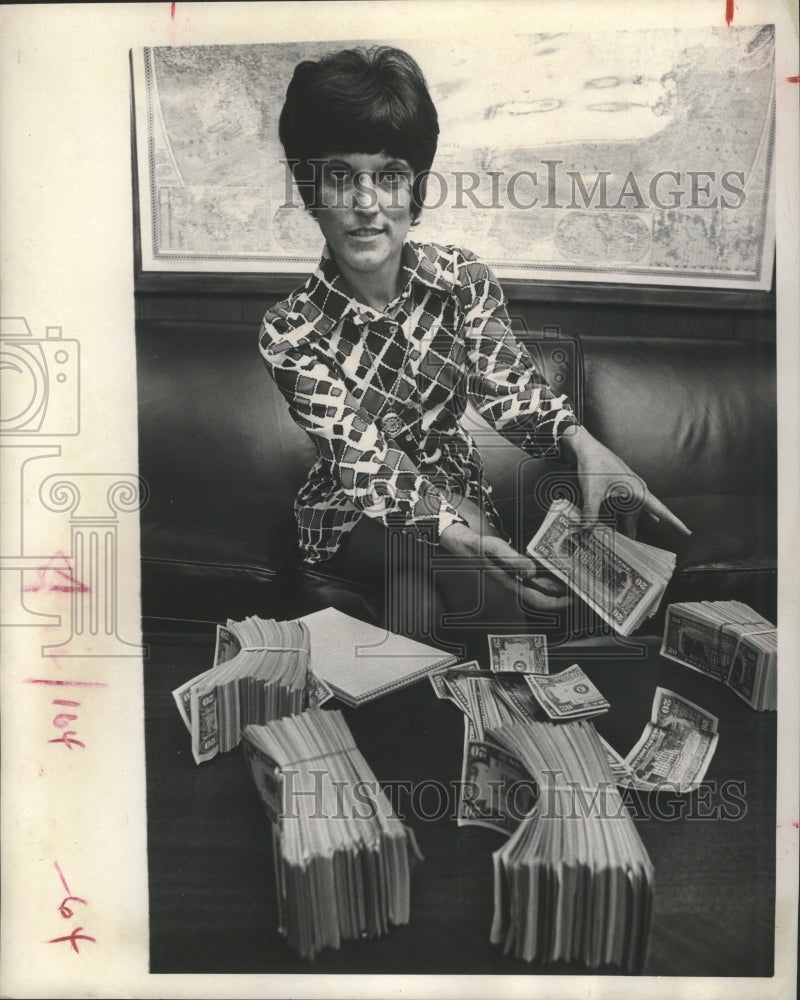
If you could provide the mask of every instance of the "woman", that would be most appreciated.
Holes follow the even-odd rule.
[[[492,427],[533,455],[561,456],[576,464],[586,519],[597,519],[603,498],[635,479],[629,468],[578,424],[567,399],[549,389],[511,333],[502,291],[490,270],[465,249],[408,241],[409,229],[418,221],[439,134],[437,114],[420,69],[410,56],[394,48],[343,51],[296,67],[280,118],[280,137],[297,186],[327,241],[321,264],[306,284],[266,314],[259,339],[262,355],[296,422],[314,438],[319,457],[296,501],[302,558],[378,588],[393,584],[402,597],[400,613],[414,633],[435,604],[435,640],[452,643],[437,616],[446,612],[474,628],[478,611],[483,634],[465,642],[472,653],[485,646],[485,631],[523,631],[532,612],[554,613],[568,604],[562,588],[510,545],[491,498],[475,445],[459,422],[469,397]],[[645,512],[687,530],[638,480]],[[393,530],[411,538],[404,550],[388,541]],[[620,527],[634,531],[635,512]]]

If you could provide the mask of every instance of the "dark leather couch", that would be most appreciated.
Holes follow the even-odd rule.
[[[380,615],[375,596],[319,570],[307,571],[299,567],[292,507],[294,496],[315,456],[312,442],[294,424],[261,361],[257,347],[257,324],[139,320],[137,327],[140,472],[150,492],[141,514],[142,595],[145,618],[212,622],[253,613],[281,618],[332,603],[369,618]],[[542,334],[519,331],[553,385],[570,393],[586,426],[641,474],[653,491],[694,530],[689,540],[642,518],[639,537],[678,553],[678,567],[664,601],[738,598],[776,620],[776,418],[774,345],[756,342],[673,337],[569,336],[550,330]],[[506,525],[521,546],[528,541],[564,476],[559,462],[530,460],[469,413]],[[518,484],[527,499],[524,512],[514,503]]]

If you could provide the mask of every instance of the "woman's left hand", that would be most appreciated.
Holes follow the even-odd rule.
[[[690,535],[691,531],[682,521],[648,490],[644,481],[629,468],[618,456],[603,445],[581,426],[568,428],[562,438],[562,444],[577,463],[578,478],[583,498],[583,517],[590,522],[598,520],[603,501],[616,496],[625,498],[624,502],[617,505],[619,529],[630,537],[634,538],[640,513],[643,509],[653,520],[667,523],[684,535]]]

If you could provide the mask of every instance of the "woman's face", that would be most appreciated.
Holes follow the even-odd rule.
[[[393,270],[399,273],[401,251],[411,223],[413,171],[407,161],[384,154],[337,153],[326,157],[321,168],[319,207],[316,218],[338,265],[345,275],[349,269],[361,276],[385,276],[393,280]]]

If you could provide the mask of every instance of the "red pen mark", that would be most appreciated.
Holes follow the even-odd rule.
[[[53,863],[64,889],[67,894],[57,908],[60,915],[63,919],[71,919],[75,913],[69,904],[75,902],[87,905],[86,900],[71,893],[71,890],[57,861]],[[73,929],[70,934],[56,937],[47,941],[47,943],[58,943],[69,942],[71,947],[79,955],[80,953],[77,941],[82,940],[96,943],[96,939],[90,935],[81,933],[84,929],[81,925]]]
[[[54,865],[67,895],[62,902],[57,908],[61,916],[65,919],[69,919],[74,915],[67,903],[74,900],[87,906],[86,900],[80,897],[71,894],[71,891],[57,861],[53,863]]]
[[[58,873],[59,877],[66,892],[69,894],[71,890],[68,885],[58,862],[54,860],[54,866]]]
[[[53,719],[53,725],[58,729],[63,730],[71,723],[77,720],[78,716],[75,714],[67,712],[60,712]],[[79,707],[81,703],[79,702],[54,699],[52,704],[64,706]]]
[[[47,743],[61,743],[71,751],[75,745],[85,749],[85,744],[77,738],[77,730],[67,730],[67,726],[78,720],[78,714],[71,712],[58,712],[53,718],[52,723],[55,728],[62,731],[61,736],[50,739]],[[81,702],[63,699],[53,699],[52,705],[70,708],[80,707]]]
[[[798,84],[796,83],[800,83],[800,76],[796,75],[792,76],[790,76],[786,78],[788,82]]]
[[[174,21],[176,7],[176,3],[172,1],[171,6],[171,17]]]
[[[104,687],[109,686],[103,682],[75,681],[70,681],[54,679],[36,678],[27,678],[22,682],[33,684],[39,684],[55,686],[68,686],[91,687]]]
[[[72,895],[67,895],[59,906],[58,910],[62,918],[67,919],[71,919],[74,914],[72,909],[67,904],[72,901],[78,902],[86,906],[86,902],[83,898]]]
[[[80,954],[79,948],[77,944],[77,940],[84,940],[96,943],[96,939],[94,937],[80,933],[84,927],[77,927],[68,935],[62,936],[51,939],[46,943],[56,943],[69,941],[74,951],[78,954]]]
[[[725,17],[726,23],[729,27],[733,21],[734,17],[734,0],[726,0],[726,8]]]
[[[793,825],[794,828],[800,828],[800,823],[796,821],[794,821],[792,825]]]
[[[36,571],[36,583],[22,587],[25,593],[33,592],[37,593],[42,591],[66,593],[87,593],[90,588],[85,584],[74,577],[68,557],[60,550],[44,564],[38,567]],[[45,580],[49,573],[51,581],[47,586]],[[64,565],[57,565],[59,561]]]
[[[48,740],[49,744],[62,743],[70,752],[74,747],[85,748],[86,744],[79,739],[77,731],[67,728],[78,720],[77,708],[81,707],[82,702],[64,697],[53,697],[52,705],[65,710],[57,711],[52,718],[52,724],[61,734]],[[64,680],[43,678],[25,678],[24,683],[54,686],[61,688],[72,687],[107,687],[107,683],[101,682]]]
[[[75,731],[65,730],[60,737],[59,737],[48,740],[48,743],[62,743],[71,751],[75,745],[85,749],[85,744],[77,738],[77,732]]]

